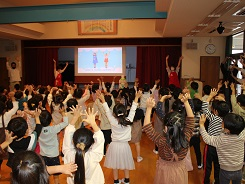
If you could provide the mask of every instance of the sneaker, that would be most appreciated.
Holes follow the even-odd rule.
[[[138,157],[137,158],[137,162],[140,162],[144,159],[140,156]]]
[[[203,165],[203,164],[199,165],[198,164],[198,169],[202,169]]]
[[[129,184],[131,183],[129,182],[125,182],[124,179],[122,179],[118,181],[120,182],[118,183]]]
[[[156,154],[158,154],[158,150],[157,152],[154,148],[153,152]]]

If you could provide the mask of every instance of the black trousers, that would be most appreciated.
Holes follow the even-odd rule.
[[[215,184],[219,184],[219,176],[220,166],[219,164],[217,152],[215,147],[209,145],[205,145],[204,152],[204,157],[203,161],[204,165],[204,175],[203,184],[210,184],[210,176],[212,169],[212,162],[214,165],[214,174]]]
[[[112,139],[111,141],[111,133],[112,135],[111,129],[107,130],[101,130],[103,133],[105,141],[104,146],[104,156],[106,153],[106,149],[107,145],[111,143]]]
[[[203,163],[201,161],[201,157],[200,142],[200,136],[193,136],[190,140],[190,147],[193,146],[194,148],[195,153],[198,166],[199,166]]]

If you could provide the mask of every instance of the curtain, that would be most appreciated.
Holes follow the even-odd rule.
[[[179,58],[181,55],[181,46],[138,46],[137,49],[137,62],[136,73],[136,77],[139,78],[140,83],[141,87],[144,83],[147,83],[153,86],[156,79],[160,79],[160,85],[163,87],[168,86],[168,75],[166,69],[166,61],[165,59],[168,54],[169,56],[169,67],[172,66],[176,67],[178,63]],[[179,75],[180,77],[180,72]]]
[[[25,48],[24,51],[24,58],[23,62],[24,66],[23,68],[24,72],[23,71],[24,84],[29,84],[40,85],[38,84],[45,85],[49,85],[53,86],[54,84],[54,64],[53,59],[58,60],[58,48]]]

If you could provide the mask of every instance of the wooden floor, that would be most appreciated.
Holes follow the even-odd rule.
[[[142,156],[144,160],[138,164],[135,160],[135,165],[136,169],[132,171],[130,171],[130,183],[133,184],[149,184],[153,183],[156,161],[159,157],[152,152],[154,148],[154,144],[148,139],[144,133],[142,134],[141,147],[141,156]],[[197,167],[195,156],[193,148],[191,148],[191,153],[194,170],[190,172],[189,173],[189,184],[201,184],[203,174],[203,170],[198,170]],[[3,162],[1,174],[3,176],[0,180],[0,184],[9,184],[10,173],[10,169],[5,165],[6,161]],[[104,158],[101,162],[102,168],[104,173],[105,179],[106,184],[113,184],[113,174],[111,169],[108,169],[104,167],[103,168]],[[62,174],[61,176],[60,174],[60,184],[65,184],[66,182],[66,176]],[[132,144],[131,147],[134,159],[136,158],[136,154],[134,144]],[[123,171],[119,171],[119,178],[123,178]],[[51,176],[50,181],[50,183],[53,184],[53,179]],[[203,150],[203,142],[201,145],[201,150]],[[213,179],[212,174],[211,178],[211,182]]]

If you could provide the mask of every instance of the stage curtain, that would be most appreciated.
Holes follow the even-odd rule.
[[[57,62],[58,60],[58,48],[25,48],[24,51],[24,58],[23,62],[24,66],[23,67],[24,72],[23,78],[24,76],[24,84],[29,84],[40,85],[38,84],[45,85],[49,85],[53,86],[54,84],[54,65],[53,60],[54,58]]]
[[[166,69],[166,64],[165,59],[168,54],[169,56],[169,66],[177,66],[179,58],[181,55],[181,46],[138,46],[137,49],[137,62],[136,73],[136,77],[139,78],[140,84],[141,87],[144,83],[147,83],[153,86],[156,79],[160,79],[161,80],[160,84],[163,88],[164,87],[168,86],[168,75]],[[179,72],[179,78],[181,74]]]

